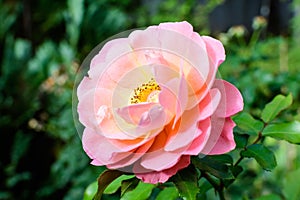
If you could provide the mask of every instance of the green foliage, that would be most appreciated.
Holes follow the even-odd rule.
[[[272,138],[284,140],[295,144],[300,144],[300,122],[296,121],[294,121],[287,123],[271,124],[266,127],[262,133],[262,135],[267,136],[274,137]]]
[[[253,135],[257,135],[262,129],[264,125],[261,121],[255,119],[248,113],[243,112],[237,115],[233,118],[235,122],[239,125],[239,129],[240,128],[248,134]]]
[[[286,97],[282,95],[278,95],[269,103],[268,103],[262,111],[261,117],[263,121],[267,123],[271,121],[283,110],[289,107],[292,103],[292,98],[291,94]]]
[[[178,198],[179,194],[176,188],[174,187],[169,187],[165,188],[157,195],[156,200],[167,200],[165,199],[172,200],[176,200]]]
[[[276,161],[276,159],[272,151],[270,150],[266,147],[260,144],[254,144],[249,146],[248,146],[246,150],[242,151],[241,154],[244,157],[252,157],[260,164],[263,169],[267,170],[271,170],[275,168],[277,164]]]
[[[125,193],[121,198],[121,200],[145,200],[149,198],[153,189],[155,186],[156,185],[145,183],[144,183],[141,181],[140,181],[136,188],[131,191]]]
[[[122,181],[121,188],[121,195],[119,196],[123,196],[126,192],[134,190],[137,186],[139,182],[139,180],[135,178],[133,178],[131,179]]]
[[[93,198],[97,192],[98,186],[98,184],[96,180],[95,182],[91,183],[86,189],[84,193],[83,200],[89,200],[93,199]]]
[[[223,155],[221,156],[206,156],[202,158],[194,158],[192,162],[199,170],[202,170],[211,174],[218,178],[223,179],[230,179],[234,178],[234,177],[230,170],[229,166],[232,165],[233,161],[231,157],[228,155]]]
[[[190,167],[184,169],[176,173],[177,174],[172,177],[174,183],[178,190],[181,197],[188,200],[192,200],[196,198],[197,194],[199,191],[196,174],[197,174],[196,170],[194,167],[190,166]]]
[[[299,198],[300,192],[299,177],[300,179],[300,169],[297,169],[299,170],[289,172],[289,173],[285,175],[283,188],[283,192],[286,199],[293,200],[295,200]]]
[[[98,189],[96,194],[95,195],[94,200],[100,200],[102,197],[103,192],[104,192],[108,185],[110,185],[112,182],[123,174],[121,171],[115,170],[106,170],[99,176],[98,181]]]
[[[104,194],[112,194],[116,192],[117,192],[117,191],[121,186],[123,181],[136,177],[133,175],[123,175],[121,176],[116,179],[110,184],[108,186],[104,191]]]

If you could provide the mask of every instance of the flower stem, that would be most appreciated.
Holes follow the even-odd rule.
[[[209,175],[205,172],[203,171],[201,171],[201,176],[205,178],[214,188],[219,195],[219,199],[221,200],[225,200],[224,192],[224,188],[222,180],[220,180],[220,184],[219,184]]]
[[[262,139],[262,133],[265,128],[268,124],[269,123],[264,123],[264,125],[261,131],[258,132],[258,136],[257,137],[251,145],[256,144]],[[234,165],[235,166],[237,166],[244,158],[245,157],[241,156],[240,157]],[[246,147],[245,145],[244,150],[247,150],[247,146]]]

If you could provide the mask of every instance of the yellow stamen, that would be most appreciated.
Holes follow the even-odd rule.
[[[135,104],[143,102],[158,102],[158,95],[160,91],[161,90],[159,85],[157,83],[152,77],[151,80],[147,83],[143,84],[135,89],[134,90],[133,95],[131,95],[130,102],[131,104]]]

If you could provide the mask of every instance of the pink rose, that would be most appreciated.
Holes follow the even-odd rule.
[[[150,183],[165,182],[179,170],[186,167],[190,164],[190,155],[204,155],[223,154],[235,148],[233,133],[234,123],[230,117],[243,109],[243,100],[239,91],[231,84],[223,80],[215,78],[218,67],[225,59],[225,52],[222,44],[217,40],[207,36],[201,36],[193,31],[193,27],[187,21],[177,23],[165,23],[142,30],[133,31],[128,38],[121,38],[112,40],[106,43],[97,55],[92,59],[88,73],[88,77],[84,77],[77,89],[79,121],[85,126],[82,138],[83,148],[92,160],[91,165],[104,165],[110,169],[117,169],[135,173],[138,178]]]

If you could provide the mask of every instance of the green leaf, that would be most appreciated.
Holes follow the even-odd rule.
[[[271,170],[275,168],[277,164],[275,156],[273,152],[271,151],[266,147],[260,144],[254,144],[247,147],[247,149],[242,151],[241,154],[244,157],[254,158],[260,165],[263,169],[267,170]]]
[[[243,168],[240,166],[239,165],[231,167],[231,171],[235,178],[236,177],[243,171]],[[225,179],[227,180],[223,180],[223,183],[226,188],[230,185],[236,180],[234,179]]]
[[[268,194],[270,195],[265,195],[255,199],[256,200],[281,200],[280,196],[279,196],[275,194]]]
[[[243,148],[247,145],[249,137],[250,136],[246,134],[242,134],[234,133],[234,138],[236,145],[237,148]]]
[[[300,122],[296,121],[292,121],[294,122],[285,123],[271,124],[266,127],[262,133],[263,136],[269,136],[274,138],[277,139],[285,140],[291,143],[298,144],[300,144]]]
[[[261,119],[265,122],[267,123],[271,121],[283,110],[289,107],[292,103],[292,95],[290,94],[286,97],[282,95],[277,95],[271,102],[266,105],[262,112]]]
[[[168,187],[164,189],[157,195],[156,200],[167,200],[165,199],[172,200],[176,200],[178,198],[179,194],[176,188],[174,187]]]
[[[204,194],[208,191],[214,187],[204,178],[201,178],[198,182],[200,190],[198,194]]]
[[[99,176],[98,181],[98,189],[96,194],[93,199],[94,200],[101,200],[102,195],[106,187],[117,178],[123,174],[124,173],[117,170],[106,170]]]
[[[243,112],[234,117],[233,119],[239,128],[240,128],[245,131],[246,131],[246,134],[253,135],[257,135],[262,129],[264,125],[261,121],[255,119],[248,113]]]
[[[130,179],[136,176],[133,175],[123,175],[121,176],[116,179],[110,184],[108,186],[104,191],[103,193],[106,194],[112,194],[114,193],[121,187],[122,181]]]
[[[126,192],[131,191],[136,188],[139,182],[139,179],[135,178],[134,178],[127,180],[123,180],[121,184],[121,196],[123,196]]]
[[[300,195],[300,186],[299,182],[300,176],[300,169],[295,170],[297,171],[288,172],[290,173],[286,174],[283,183],[283,193],[286,198],[286,199],[291,200],[298,200]]]
[[[223,163],[232,165],[233,163],[233,159],[230,155],[226,154],[221,154],[223,155],[218,155],[206,156],[206,158],[209,158],[217,161]]]
[[[192,163],[199,169],[207,172],[213,175],[218,178],[225,179],[233,179],[234,177],[230,170],[229,166],[224,163],[213,156],[206,156],[202,158],[196,157],[195,156],[192,160]]]
[[[241,166],[237,165],[238,166],[234,166],[231,170],[235,178],[236,177],[243,171],[243,168]]]
[[[153,189],[156,186],[153,184],[145,183],[140,181],[136,188],[133,190],[125,193],[121,198],[121,200],[144,200],[148,199],[151,194]]]
[[[196,169],[192,166],[190,166],[186,168],[182,170],[181,170],[174,175],[171,180],[173,181],[179,192],[179,195],[185,199],[188,200],[195,200],[196,198],[196,196],[199,190],[197,182],[197,173]]]
[[[92,183],[86,188],[86,189],[84,193],[84,195],[83,200],[89,200],[93,199],[94,196],[97,191],[97,181],[96,181]]]

